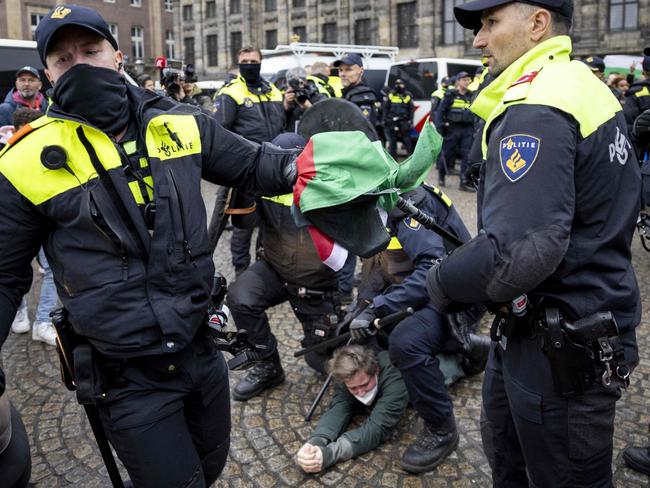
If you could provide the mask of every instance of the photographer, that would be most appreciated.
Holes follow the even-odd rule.
[[[301,118],[305,111],[309,109],[313,104],[328,97],[319,92],[318,86],[311,80],[308,79],[306,71],[300,67],[296,67],[288,70],[286,76],[288,88],[285,92],[283,102],[287,121],[286,130],[292,132],[297,132],[297,128]]]

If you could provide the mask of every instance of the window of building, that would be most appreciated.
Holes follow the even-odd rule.
[[[218,36],[215,34],[206,36],[206,42],[207,58],[208,66],[218,66]]]
[[[139,26],[132,26],[131,31],[132,54],[133,60],[144,58],[144,31],[143,27]]]
[[[36,28],[40,22],[46,15],[47,14],[31,13],[30,16],[30,28],[32,39],[34,39],[34,36]]]
[[[264,1],[265,11],[268,12],[272,12],[277,11],[277,0],[266,0]]]
[[[193,5],[189,4],[191,5],[183,5],[182,10],[182,17],[183,21],[191,21],[193,18]]]
[[[610,0],[609,13],[609,26],[611,30],[625,30],[636,29],[638,26],[638,0]]]
[[[142,5],[142,0],[130,0],[130,5],[134,7],[141,7]]]
[[[119,45],[119,32],[118,25],[113,23],[109,23],[108,26],[109,26],[109,30],[111,34],[118,43]]]
[[[412,47],[417,47],[418,43],[417,10],[417,2],[401,3],[397,5],[398,39],[398,46],[403,48]]]
[[[360,45],[369,45],[373,44],[372,40],[371,19],[360,19],[355,22],[354,27],[354,43]]]
[[[173,0],[164,0],[164,8],[166,12],[173,12]]]
[[[298,37],[300,39],[296,42],[307,42],[307,33],[306,26],[295,26],[294,25],[293,30],[294,35]]]
[[[195,64],[195,50],[194,37],[185,37],[184,40],[184,60],[185,64]]]
[[[443,11],[443,44],[453,44],[461,42],[464,40],[464,33],[465,29],[456,21],[453,11],[454,7],[463,3],[465,3],[464,0],[444,0]]]
[[[241,12],[241,0],[230,0],[230,13],[233,14],[240,14]]]
[[[206,14],[206,18],[212,18],[216,17],[216,1],[207,1],[206,4],[206,11],[205,9]]]
[[[115,0],[103,0],[105,4],[106,3],[115,3]]]
[[[230,37],[230,51],[231,53],[232,65],[238,65],[238,55],[239,51],[242,47],[242,32],[231,32]]]
[[[176,57],[175,46],[175,39],[173,31],[165,31],[165,54],[168,59],[173,59]]]
[[[334,0],[320,0],[320,2],[325,4],[328,3],[332,3],[336,1]]]
[[[267,49],[274,49],[278,43],[278,32],[275,28],[270,30],[266,30],[265,33],[265,45]]]
[[[292,6],[295,8],[305,7],[306,3],[305,0],[292,0]]]
[[[323,23],[322,26],[322,43],[338,43],[338,32],[337,23]]]

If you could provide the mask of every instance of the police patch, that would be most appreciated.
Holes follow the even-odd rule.
[[[411,217],[406,217],[404,220],[406,227],[412,230],[418,230],[421,226],[421,224],[417,221]]]
[[[515,182],[522,178],[530,169],[534,163],[538,155],[541,142],[539,138],[525,134],[514,134],[501,139],[499,147],[500,161],[502,170],[505,175],[511,182]]]
[[[246,108],[250,108],[253,106],[253,102],[250,98],[246,97],[243,102],[243,104]]]

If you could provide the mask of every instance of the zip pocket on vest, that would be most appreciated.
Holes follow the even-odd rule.
[[[197,263],[193,256],[191,248],[188,241],[188,236],[189,234],[186,225],[184,209],[182,198],[172,170],[169,166],[167,170],[171,181],[172,187],[171,198],[174,203],[177,203],[180,216],[180,221],[182,232],[182,239],[183,251],[186,257],[186,261],[191,262],[194,267],[197,267]],[[173,209],[170,209],[170,213],[173,215]]]

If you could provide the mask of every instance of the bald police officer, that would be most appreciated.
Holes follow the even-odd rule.
[[[483,384],[484,446],[493,446],[492,471],[494,486],[581,487],[610,487],[615,405],[631,369],[638,360],[635,331],[640,319],[640,297],[629,251],[640,203],[640,173],[629,140],[621,106],[605,84],[598,80],[582,62],[570,60],[571,41],[568,36],[573,10],[572,0],[532,0],[526,3],[497,0],[477,0],[454,8],[459,24],[477,33],[473,45],[487,57],[489,72],[497,78],[477,96],[471,110],[486,120],[483,150],[485,158],[479,189],[479,234],[457,250],[429,273],[427,285],[434,305],[440,312],[480,301],[499,311],[493,329],[493,342]]]

